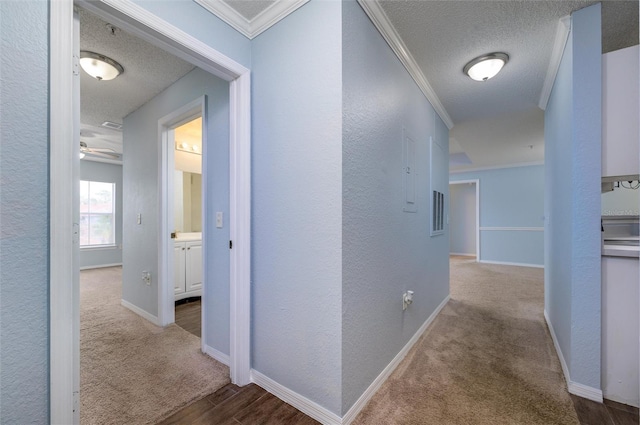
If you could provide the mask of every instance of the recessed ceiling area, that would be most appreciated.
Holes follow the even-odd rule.
[[[81,101],[81,129],[80,140],[92,148],[105,148],[112,149],[117,153],[122,153],[122,132],[101,126],[106,120],[121,124],[126,116],[143,105],[193,69],[193,65],[174,56],[155,46],[112,26],[89,12],[79,8],[80,28],[80,49],[105,55],[121,64],[125,71],[115,79],[108,81],[100,81],[93,78],[84,71],[80,71]]]

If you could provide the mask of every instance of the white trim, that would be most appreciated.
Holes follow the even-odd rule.
[[[158,259],[158,319],[161,326],[166,326],[175,321],[175,294],[173,282],[174,270],[173,244],[170,235],[174,228],[173,201],[173,186],[174,154],[173,141],[168,140],[174,128],[201,116],[203,125],[206,125],[205,107],[207,98],[203,95],[159,119],[157,124],[160,150],[159,184],[158,188],[159,192],[158,229],[159,234]],[[203,205],[207,205],[206,184],[206,132],[202,133],[202,147]],[[203,259],[206,259],[206,242],[207,221],[202,236]],[[203,260],[203,291],[207,281],[205,262]],[[203,310],[207,304],[203,292],[202,297],[202,304]]]
[[[548,313],[546,309],[544,309],[543,314],[551,335],[562,369],[565,380],[568,386],[570,381],[569,376],[569,370],[567,365],[562,351],[558,341],[552,324],[549,318]]]
[[[251,369],[251,381],[264,389],[302,412],[308,416],[316,420],[325,425],[339,425],[344,423],[342,419],[336,414],[288,388],[255,370]]]
[[[481,257],[480,230],[480,179],[471,179],[469,180],[449,181],[449,185],[454,184],[476,184],[475,195],[475,213],[476,245],[476,261],[479,261]]]
[[[342,424],[349,424],[353,421],[368,402],[384,383],[405,357],[411,349],[450,300],[450,295],[447,295],[443,301],[438,306],[417,331],[402,349],[370,385],[354,404],[342,418]]]
[[[449,255],[452,256],[461,256],[472,257],[476,257],[476,254],[472,253],[460,253],[450,252]]]
[[[377,0],[358,0],[358,2],[378,30],[389,45],[435,110],[440,117],[449,129],[453,128],[454,123],[424,74],[404,43],[402,39],[393,26]]]
[[[540,268],[544,268],[544,265],[533,264],[529,263],[509,262],[500,261],[480,260],[479,263],[489,264],[500,265],[514,266],[523,267]]]
[[[480,227],[481,232],[482,231],[523,231],[538,232],[542,232],[544,231],[544,227]]]
[[[249,39],[253,39],[258,35],[265,31],[309,1],[310,0],[278,0],[250,20],[246,19],[243,15],[223,1],[217,0],[193,0],[207,10],[212,13],[238,31]]]
[[[541,93],[538,105],[540,109],[545,110],[554,85],[555,81],[560,65],[564,50],[570,33],[571,21],[570,16],[567,16],[560,18],[558,23],[552,51],[545,79]]]
[[[157,316],[154,316],[142,309],[130,303],[123,299],[121,299],[121,305],[126,308],[157,326],[162,326]]]
[[[73,140],[74,128],[72,117],[73,102],[70,95],[72,91],[73,5],[72,1],[54,1],[49,4],[50,51],[50,95],[49,99],[50,121],[50,232],[49,262],[50,266],[50,381],[49,386],[51,423],[79,423],[79,416],[74,416],[74,379],[74,371],[79,372],[79,357],[74,355],[79,344],[79,335],[74,326],[73,314],[79,312],[79,304],[73,301],[72,296],[78,285],[69,285],[78,267],[73,265],[73,205],[71,193],[74,184],[69,172],[79,157],[79,145]],[[250,381],[250,299],[243,296],[250,293],[250,142],[250,75],[248,69],[202,42],[156,16],[129,0],[109,0],[93,1],[77,0],[82,7],[123,29],[208,72],[230,82],[230,145],[235,153],[230,156],[230,170],[231,192],[230,231],[236,237],[234,243],[241,248],[231,254],[231,269],[230,290],[237,295],[231,297],[230,318],[231,347],[230,366],[232,382],[242,386]],[[243,226],[234,231],[233,226]]]
[[[122,266],[122,263],[113,263],[111,264],[102,264],[98,265],[86,266],[80,267],[80,270],[88,270],[104,268],[113,267]]]
[[[230,216],[229,220],[230,230],[230,239],[233,243],[233,247],[230,251],[230,313],[231,317],[230,338],[231,375],[233,383],[241,386],[251,383],[250,363],[251,295],[250,275],[251,255],[251,151],[250,74],[246,73],[231,82],[230,105],[231,124],[230,129]]]
[[[75,184],[74,161],[79,162],[79,151],[75,149],[74,126],[74,62],[73,58],[74,44],[73,2],[56,1],[49,4],[50,24],[49,31],[50,43],[49,58],[50,62],[49,97],[49,146],[50,182],[49,195],[50,236],[49,249],[50,345],[49,359],[50,399],[51,424],[70,424],[79,422],[79,417],[74,410],[74,392],[78,391],[74,375],[79,369],[79,354],[75,348],[77,333],[74,311],[70,306],[74,305],[74,276],[76,267],[74,253],[78,244],[74,235],[74,190]]]
[[[599,403],[603,403],[603,394],[601,390],[578,383],[570,381],[568,385],[568,392],[577,396],[591,400]]]
[[[603,402],[603,394],[601,390],[571,381],[568,367],[558,341],[553,327],[550,320],[546,308],[544,311],[544,317],[550,332],[558,357],[560,361],[564,377],[567,384],[568,392],[575,395],[594,401],[601,403]]]
[[[82,160],[82,161],[86,161],[104,163],[123,166],[123,161],[122,159],[118,160],[112,159],[93,157],[95,156],[85,156]]]
[[[544,161],[533,161],[531,162],[517,163],[505,165],[490,166],[473,168],[454,170],[450,170],[448,174],[460,174],[474,172],[492,170],[504,169],[524,167],[544,165]]]
[[[216,349],[210,346],[203,344],[202,351],[214,359],[227,366],[229,366],[230,360],[230,359],[229,355],[227,355]]]

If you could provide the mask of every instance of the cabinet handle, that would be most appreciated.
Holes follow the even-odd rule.
[[[183,250],[185,250],[184,246],[182,249]]]
[[[188,247],[187,250],[190,250],[190,247]]]

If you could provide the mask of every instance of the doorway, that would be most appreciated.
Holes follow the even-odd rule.
[[[450,181],[450,255],[470,257],[474,257],[476,261],[480,261],[481,256],[480,251],[480,234],[479,230],[480,216],[480,193],[479,188],[480,184],[479,180],[466,180],[462,181]]]
[[[79,132],[79,123],[73,112],[77,102],[73,61],[69,59],[74,56],[73,2],[53,2],[50,6],[50,155],[51,172],[50,179],[50,303],[50,399],[52,423],[78,423],[79,384],[76,378],[79,372],[78,269],[78,224],[74,217],[79,147],[73,136]],[[250,83],[249,70],[219,52],[132,2],[124,0],[117,3],[106,1],[80,2],[81,6],[111,22],[229,82],[230,98],[229,177],[230,205],[229,218],[230,238],[235,244],[230,253],[230,348],[229,361],[231,381],[239,385],[250,383],[250,320],[249,286],[250,262]]]

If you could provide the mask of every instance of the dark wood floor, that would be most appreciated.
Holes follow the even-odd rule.
[[[201,297],[189,298],[176,302],[175,311],[175,320],[176,324],[196,336],[201,338]]]
[[[294,424],[317,424],[319,423],[254,384],[249,385],[241,388],[231,383],[216,392],[184,408],[161,423],[162,425],[175,424],[187,425],[208,424],[232,425],[261,424],[279,425]],[[178,301],[175,308],[175,318],[176,324],[196,336],[201,337],[201,298],[196,298]]]
[[[315,425],[320,424],[264,390],[255,384],[251,384],[241,388],[233,384],[229,384],[216,392],[188,406],[160,423],[160,425],[186,424],[193,425],[208,425],[212,424],[225,425],[254,425],[258,424],[273,425]]]
[[[318,424],[315,421],[254,384],[242,388],[229,384],[211,395],[185,408],[166,420],[161,424],[220,424],[224,425],[253,424]],[[640,425],[640,420],[637,408],[607,400],[602,404],[573,395],[571,397],[581,425]],[[201,298],[194,298],[177,303],[175,311],[176,323],[184,329],[197,336],[201,337]]]
[[[581,425],[638,425],[640,422],[638,408],[614,402],[606,399],[603,404],[572,395],[571,396]]]

